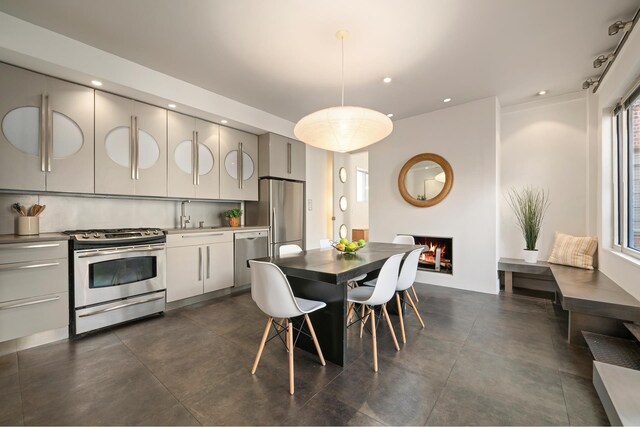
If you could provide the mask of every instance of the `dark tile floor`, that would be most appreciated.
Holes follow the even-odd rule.
[[[48,345],[0,357],[0,424],[65,425],[213,425],[217,424],[354,425],[592,425],[607,424],[606,416],[591,383],[591,359],[586,349],[570,346],[565,342],[566,315],[548,300],[518,296],[496,296],[418,284],[419,306],[427,327],[423,331],[411,313],[406,320],[408,342],[396,353],[386,329],[380,324],[379,372],[373,374],[370,335],[360,339],[356,327],[349,330],[349,363],[344,369],[330,363],[320,367],[314,355],[301,351],[295,352],[296,395],[289,396],[286,352],[278,341],[270,342],[255,376],[249,372],[266,319],[253,303],[248,293],[183,308],[160,316],[92,334],[82,338]]]

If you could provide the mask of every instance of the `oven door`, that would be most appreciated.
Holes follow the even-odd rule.
[[[165,273],[166,253],[164,244],[102,249],[79,250],[74,252],[74,276],[75,308],[84,307],[165,289],[166,285]]]

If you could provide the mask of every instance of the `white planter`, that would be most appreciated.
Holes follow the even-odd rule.
[[[538,250],[526,250],[526,249],[522,252],[524,252],[524,261],[528,263],[536,263],[538,259]]]

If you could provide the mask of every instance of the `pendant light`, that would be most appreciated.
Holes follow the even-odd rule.
[[[393,123],[385,114],[369,109],[361,107],[344,105],[344,40],[348,35],[348,31],[341,30],[336,33],[336,37],[341,40],[342,50],[342,101],[340,106],[323,109],[310,114],[299,120],[294,129],[294,133],[297,138],[309,145],[326,150],[341,152],[349,152],[376,143],[389,135],[393,129]]]

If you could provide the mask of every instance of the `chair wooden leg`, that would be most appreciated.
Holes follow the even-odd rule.
[[[251,371],[251,375],[255,374],[265,345],[266,340],[268,336],[271,324],[273,320],[273,318],[269,317],[267,321],[266,326],[264,330],[263,336],[261,340],[257,354]]]
[[[372,320],[371,325],[372,339],[373,361],[373,368],[374,372],[378,372],[377,344],[376,329],[375,313],[372,308],[369,308],[369,312],[368,317],[371,317]]]
[[[347,316],[347,320],[346,323],[348,327],[351,322],[351,318],[353,313],[354,307],[354,303],[349,303],[348,306]]]
[[[406,343],[406,337],[403,318],[402,307],[400,297],[398,293],[396,293],[396,297],[397,307],[399,318],[401,330],[401,334],[403,342],[404,343]]]
[[[289,349],[289,353],[288,357],[289,361],[289,372],[290,394],[293,395],[294,393],[294,365],[293,342],[293,325],[291,321],[287,319],[287,341]]]
[[[390,331],[396,350],[399,351],[400,349],[391,321],[386,308],[386,303],[382,305],[382,310],[384,318],[385,317],[387,325]]]
[[[307,323],[308,327],[319,357],[321,363],[324,367],[326,364],[325,360],[324,358],[314,330],[313,326],[309,317],[306,313],[305,315],[305,319]]]
[[[422,328],[425,328],[424,322],[423,321],[410,295],[409,295],[408,291],[405,291],[405,296],[406,296],[409,303],[417,317],[420,322],[422,326]]]
[[[418,303],[419,301],[417,294],[414,287],[412,285],[411,289],[413,294],[415,298],[415,302]]]
[[[360,336],[361,339],[363,335],[363,330],[369,316],[365,316],[365,306],[363,305],[362,304],[361,309]]]

